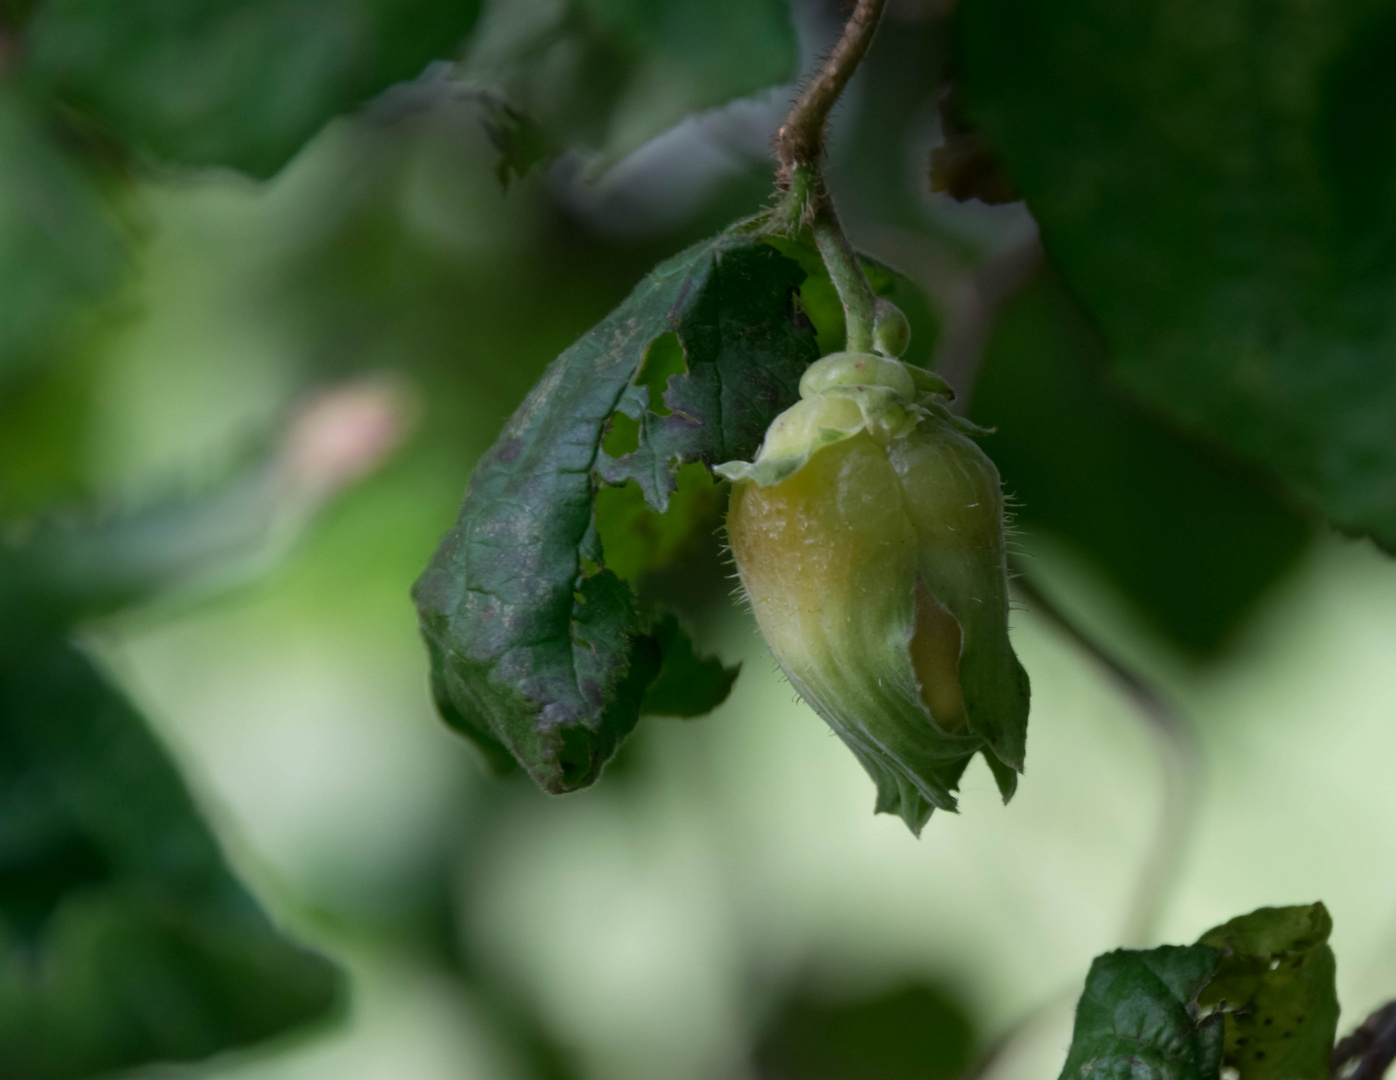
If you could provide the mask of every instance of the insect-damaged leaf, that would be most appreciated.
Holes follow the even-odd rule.
[[[433,663],[433,690],[444,717],[474,741],[495,765],[518,760],[547,791],[562,792],[588,785],[636,722],[644,695],[664,664],[665,643],[638,610],[629,586],[607,567],[594,515],[599,486],[634,480],[653,509],[665,510],[681,463],[714,463],[754,454],[772,417],[795,400],[800,373],[818,356],[814,333],[796,314],[793,295],[805,275],[798,265],[758,239],[726,234],[696,245],[656,268],[616,310],[554,361],[472,473],[461,515],[413,591]]]
[[[31,1080],[66,1080],[152,1061],[187,1060],[261,1040],[327,1014],[340,996],[340,977],[330,962],[283,939],[232,875],[176,772],[136,713],[77,649],[54,637],[19,656],[0,654],[0,1045],[0,1075]]]
[[[1159,947],[1148,951],[1119,950],[1099,956],[1092,963],[1077,1010],[1071,1047],[1059,1080],[1217,1080],[1221,1062],[1223,1031],[1220,1015],[1201,1019],[1197,998],[1217,968],[1218,952],[1205,945]]]
[[[1333,924],[1323,903],[1260,910],[1235,918],[1203,935],[1199,942],[1216,948],[1222,955],[1216,974],[1200,996],[1200,1005],[1218,1007],[1225,1015],[1225,1045],[1223,1063],[1236,1069],[1241,1080],[1327,1080],[1339,1014],[1335,985],[1335,959],[1328,940]]]

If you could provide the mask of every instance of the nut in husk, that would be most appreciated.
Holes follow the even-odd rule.
[[[974,429],[933,400],[949,390],[936,376],[882,355],[838,352],[811,365],[801,382],[801,400],[774,420],[755,462],[731,462],[717,469],[735,483],[726,526],[737,569],[761,630],[790,682],[851,749],[878,785],[877,811],[898,813],[918,833],[934,809],[954,810],[957,782],[975,752],[983,752],[1005,799],[1011,797],[1024,756],[1030,683],[1009,642],[1004,509],[999,472],[973,439]]]

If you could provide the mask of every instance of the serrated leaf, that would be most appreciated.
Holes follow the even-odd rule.
[[[230,872],[175,770],[134,710],[75,648],[56,640],[29,649],[23,659],[0,658],[0,1016],[0,1073],[27,1080],[64,1080],[153,1061],[189,1060],[255,1042],[329,1014],[342,994],[340,975],[330,962],[282,938]]]
[[[0,164],[5,180],[0,189],[0,378],[19,372],[57,344],[78,313],[104,296],[118,283],[126,266],[126,243],[94,176],[82,161],[61,145],[32,104],[10,86],[0,87]]]
[[[611,164],[691,114],[796,78],[799,53],[787,3],[782,0],[508,0],[490,6],[464,70],[470,80],[499,89],[512,110],[530,120],[531,136],[541,132],[554,154],[578,145],[598,151],[603,164]]]
[[[1396,163],[1383,134],[1396,116],[1396,82],[1389,59],[1396,44],[1396,15],[1384,0],[1255,5],[1239,0],[1200,5],[1182,0],[975,0],[960,7],[960,41],[968,104],[1040,223],[1045,248],[1107,337],[1120,375],[1144,396],[1190,426],[1272,470],[1340,527],[1396,547],[1396,320],[1389,300],[1396,278]]]
[[[1340,1012],[1335,987],[1335,957],[1328,943],[1333,923],[1322,902],[1311,905],[1262,909],[1234,919],[1204,934],[1199,941],[1218,950],[1221,958],[1215,975],[1200,997],[1200,1004],[1224,1012],[1226,1033],[1223,1063],[1236,1069],[1241,1080],[1327,1080]]]
[[[1221,1064],[1223,1029],[1220,1015],[1200,1018],[1198,996],[1216,969],[1219,953],[1205,945],[1163,946],[1147,951],[1117,950],[1094,959],[1078,1006],[1071,1046],[1059,1080],[1217,1080]]]
[[[160,160],[183,165],[229,165],[261,178],[276,173],[330,118],[361,104],[394,83],[417,76],[431,61],[454,54],[475,23],[480,0],[246,0],[46,0],[27,27],[20,77],[94,116],[129,143]]]
[[[511,755],[547,790],[561,792],[588,785],[636,721],[643,696],[662,666],[662,648],[637,610],[628,586],[606,565],[593,505],[602,484],[635,480],[653,510],[666,510],[679,466],[696,461],[710,464],[753,453],[773,416],[796,399],[799,376],[817,354],[813,333],[795,317],[794,294],[804,275],[798,266],[758,239],[726,234],[693,246],[655,269],[616,310],[554,361],[472,473],[461,515],[413,591],[433,660],[433,685],[444,716],[498,760]],[[667,375],[662,400],[652,402],[644,365],[653,344],[668,334],[682,352],[685,372]],[[602,448],[608,426],[618,412],[637,424],[635,448],[614,457]]]

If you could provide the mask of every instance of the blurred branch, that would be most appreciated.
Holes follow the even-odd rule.
[[[1370,1014],[1360,1027],[1337,1043],[1330,1061],[1330,1080],[1381,1080],[1390,1065],[1396,1058],[1396,1001],[1391,1001]]]
[[[1100,665],[1132,700],[1160,749],[1164,792],[1158,823],[1144,866],[1136,883],[1121,937],[1126,946],[1143,947],[1153,943],[1157,923],[1173,890],[1185,845],[1191,833],[1201,773],[1200,751],[1192,729],[1149,681],[1112,655],[1037,588],[1021,571],[1014,579],[1017,588],[1037,612],[1045,616]]]

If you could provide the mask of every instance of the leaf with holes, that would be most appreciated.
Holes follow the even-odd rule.
[[[330,962],[283,939],[231,873],[175,770],[133,709],[76,649],[56,639],[30,649],[21,660],[0,656],[0,955],[0,1075],[65,1080],[154,1061],[189,1060],[259,1041],[332,1012],[341,994],[341,978]]]
[[[472,473],[460,517],[413,589],[433,665],[433,691],[444,717],[475,742],[496,766],[518,761],[548,791],[563,792],[589,785],[638,718],[647,690],[664,691],[666,712],[681,711],[663,674],[667,655],[672,671],[680,643],[639,610],[629,585],[609,566],[596,515],[602,486],[634,484],[653,511],[667,511],[681,466],[752,455],[774,416],[796,399],[799,376],[818,355],[814,333],[798,310],[797,291],[805,275],[800,266],[760,239],[728,233],[690,248],[657,267],[616,310],[555,360]],[[705,705],[717,698],[711,678],[702,695]]]
[[[1217,1080],[1221,1062],[1223,1029],[1220,1015],[1202,1018],[1197,998],[1218,966],[1218,951],[1204,945],[1162,946],[1148,951],[1118,950],[1094,959],[1077,1010],[1071,1046],[1059,1080]]]
[[[1327,1080],[1339,1014],[1335,985],[1335,958],[1328,942],[1333,923],[1323,903],[1260,910],[1235,918],[1203,935],[1199,942],[1219,950],[1221,957],[1216,974],[1200,996],[1200,1004],[1225,1013],[1225,1046],[1223,1064],[1237,1069],[1241,1080]]]

